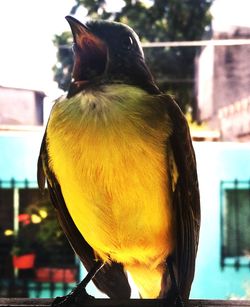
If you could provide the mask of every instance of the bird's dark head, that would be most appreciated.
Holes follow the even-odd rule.
[[[93,21],[83,24],[71,16],[67,16],[66,18],[70,25],[74,40],[73,51],[74,49],[74,65],[71,83],[68,96],[72,96],[89,86],[98,83],[125,83],[141,87],[154,94],[158,89],[154,83],[152,76],[144,61],[144,55],[137,34],[129,27],[121,23],[105,21]]]

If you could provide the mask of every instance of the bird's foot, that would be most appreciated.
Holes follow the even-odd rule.
[[[104,264],[99,261],[95,263],[95,264],[85,277],[68,295],[60,297],[55,298],[51,305],[53,307],[73,307],[81,305],[83,305],[87,300],[94,299],[94,297],[88,294],[86,290],[86,287],[88,284],[96,274],[103,266]]]
[[[175,299],[171,298],[171,299],[168,297],[162,300],[164,300],[163,306],[166,307],[186,307],[186,306],[183,301],[181,297],[178,295]]]
[[[172,284],[171,288],[168,294],[165,297],[167,303],[167,301],[171,302],[168,306],[166,303],[166,306],[173,307],[185,307],[185,305],[180,293],[179,287],[178,287],[175,275],[174,269],[172,256],[169,256],[166,262],[170,277]]]
[[[72,290],[72,292],[66,296],[58,297],[55,298],[51,305],[53,307],[73,307],[81,305],[88,300],[93,299],[94,299],[94,297],[88,294],[86,290],[84,288],[81,292]],[[77,290],[77,289],[78,288],[74,289]]]
[[[180,295],[178,295],[176,299],[175,304],[174,306],[177,307],[185,307],[185,305]]]

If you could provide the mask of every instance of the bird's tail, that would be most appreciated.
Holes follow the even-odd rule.
[[[135,263],[137,264],[129,265],[125,266],[125,268],[130,274],[134,282],[137,287],[140,294],[142,298],[149,298],[153,299],[159,297],[161,290],[162,277],[164,273],[164,266],[159,266],[155,268],[153,268],[147,265],[139,263]]]

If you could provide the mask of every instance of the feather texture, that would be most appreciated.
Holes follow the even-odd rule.
[[[63,98],[55,103],[47,128],[47,136],[49,160],[49,165],[55,174],[60,185],[67,208],[74,222],[81,234],[101,259],[107,262],[114,261],[122,263],[132,273],[137,270],[136,276],[138,281],[138,271],[145,275],[145,267],[155,273],[158,278],[158,287],[153,291],[155,283],[152,279],[148,279],[149,285],[141,286],[148,289],[140,292],[146,297],[155,297],[159,295],[161,284],[161,276],[164,271],[163,263],[168,255],[173,251],[175,238],[174,237],[172,211],[172,190],[174,182],[169,182],[166,172],[168,172],[168,158],[166,154],[165,147],[172,130],[168,116],[163,112],[159,117],[159,111],[162,107],[160,101],[155,101],[143,90],[127,85],[111,85],[103,87],[95,96],[91,92],[81,93],[69,99]],[[171,165],[175,162],[171,154]]]

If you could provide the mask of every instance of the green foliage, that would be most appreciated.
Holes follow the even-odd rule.
[[[40,217],[40,221],[36,225],[37,228],[36,233],[36,240],[38,244],[42,247],[44,251],[49,252],[53,252],[53,250],[64,246],[65,240],[65,236],[61,228],[58,224],[56,214],[53,206],[49,200],[45,200],[38,203],[30,205],[27,209],[27,211],[31,216],[35,216]],[[46,213],[45,217],[42,216],[42,213]]]
[[[73,253],[70,246],[61,227],[59,226],[55,211],[53,206],[49,200],[46,199],[37,203],[29,205],[26,210],[27,212],[35,222],[36,231],[32,233],[35,238],[36,244],[37,262],[41,265],[50,265],[59,266],[63,263],[58,263],[61,255],[68,255]],[[67,257],[64,257],[64,264],[66,264]],[[71,261],[72,257],[69,258],[69,264]]]
[[[70,246],[61,228],[58,223],[54,207],[48,199],[43,199],[45,200],[30,204],[26,207],[25,211],[18,216],[19,222],[19,230],[15,233],[13,233],[13,242],[12,255],[16,255],[18,256],[30,253],[35,253],[37,261],[39,265],[50,265],[59,266],[63,263],[58,262],[58,257],[62,255],[70,255],[68,259],[65,256],[63,264],[72,263],[72,256],[73,254]]]
[[[36,230],[33,224],[28,224],[30,225],[21,226],[18,232],[14,235],[13,246],[11,252],[12,256],[13,255],[19,256],[27,254],[34,253],[35,249],[36,243],[34,239],[34,231]]]
[[[205,29],[209,28],[211,19],[208,10],[211,4],[212,0],[151,0],[152,6],[148,6],[144,0],[124,0],[125,6],[118,12],[108,12],[105,0],[75,0],[76,4],[72,9],[71,13],[74,14],[80,6],[84,6],[88,11],[88,16],[94,19],[109,19],[119,21],[127,24],[133,28],[138,34],[141,40],[145,42],[163,41],[200,40],[204,34]],[[194,62],[198,49],[194,47],[178,47],[174,48],[144,48],[146,60],[161,90],[173,93],[184,110],[187,104],[195,108],[194,89]],[[59,48],[59,61],[63,66],[56,70],[56,78],[60,87],[66,90],[68,87],[69,76],[68,78],[70,60],[64,58],[64,55],[69,57],[69,53],[62,55],[62,50]],[[68,38],[59,43],[60,37],[57,37],[57,45],[68,43]]]
[[[53,67],[54,75],[54,79],[58,84],[59,88],[66,90],[68,87],[71,79],[71,75],[73,64],[73,55],[72,51],[69,47],[72,43],[72,36],[70,32],[64,32],[60,35],[56,35],[54,39],[54,43],[57,47],[58,48],[57,57],[57,64]]]

